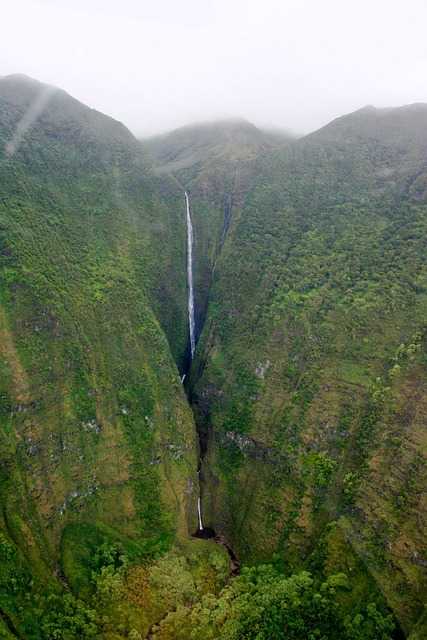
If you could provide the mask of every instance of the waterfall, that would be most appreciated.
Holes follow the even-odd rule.
[[[197,504],[198,506],[198,522],[199,530],[202,531],[204,527],[203,526],[201,511],[201,499],[199,495]]]
[[[185,191],[187,227],[187,269],[188,291],[188,313],[189,325],[190,343],[191,361],[194,357],[195,349],[195,324],[194,301],[193,276],[193,260],[192,256],[193,248],[193,230],[190,212],[189,196]]]
[[[185,191],[187,230],[187,270],[188,292],[188,312],[191,360],[193,360],[195,352],[195,323],[194,300],[193,273],[193,244],[194,240],[193,235],[193,231],[188,193]],[[202,518],[200,489],[197,502],[198,520],[198,525],[199,531],[203,531],[204,529]],[[184,382],[186,375],[185,373],[182,377],[181,382]],[[200,470],[198,473],[200,477]]]

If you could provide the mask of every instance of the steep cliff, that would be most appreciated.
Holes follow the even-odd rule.
[[[185,293],[185,225],[180,191],[166,179],[159,180],[150,173],[137,141],[121,124],[79,103],[67,94],[24,77],[14,76],[0,80],[0,258],[2,273],[0,289],[0,351],[1,445],[0,524],[5,562],[12,575],[28,574],[53,583],[55,574],[73,583],[80,580],[78,559],[103,541],[119,541],[130,554],[143,557],[169,548],[175,539],[183,538],[196,527],[197,459],[194,424],[162,326],[172,327],[175,353],[183,353],[187,339]],[[3,586],[0,608],[20,636],[25,626],[22,608],[29,596],[27,583],[17,581],[15,597],[10,582]]]
[[[365,109],[335,121],[316,133],[279,149],[256,155],[251,182],[216,263],[207,316],[192,373],[194,410],[207,450],[203,466],[203,508],[207,525],[224,534],[241,558],[264,561],[276,554],[292,568],[310,565],[352,567],[356,557],[383,592],[407,632],[422,615],[427,586],[426,543],[426,350],[427,284],[426,257],[427,227],[427,105],[415,105],[391,110]]]

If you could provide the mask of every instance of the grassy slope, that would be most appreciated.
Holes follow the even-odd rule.
[[[68,542],[77,550],[93,543],[94,538],[119,540],[135,555],[143,555],[168,546],[194,526],[196,450],[193,423],[169,347],[155,313],[160,315],[179,358],[186,345],[185,284],[185,225],[177,204],[180,194],[172,183],[152,177],[134,137],[120,124],[84,106],[63,92],[53,91],[27,78],[11,77],[0,81],[0,354],[0,528],[4,534],[1,550],[12,574],[23,575],[14,599],[5,573],[0,610],[22,631],[26,624],[20,600],[28,571],[45,579],[63,570],[72,581],[79,570],[68,550]],[[21,139],[14,137],[30,106],[43,103],[43,110]],[[175,307],[169,299],[169,290],[174,292]],[[74,523],[88,523],[73,529]]]
[[[256,180],[240,214],[235,217],[217,265],[205,328],[192,374],[198,422],[211,436],[205,468],[204,510],[206,522],[224,532],[243,558],[264,560],[276,552],[294,568],[311,554],[326,523],[336,520],[350,557],[354,550],[377,582],[408,632],[420,616],[427,591],[425,535],[427,511],[425,500],[426,343],[427,277],[425,260],[427,231],[426,106],[417,105],[399,110],[361,110],[284,149],[259,155],[256,161]],[[329,555],[337,557],[332,538]]]

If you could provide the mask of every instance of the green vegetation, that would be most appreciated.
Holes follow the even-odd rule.
[[[228,576],[228,560],[225,551],[209,542],[198,541],[141,564],[134,564],[125,553],[121,544],[104,542],[92,548],[91,555],[80,559],[82,570],[90,572],[87,592],[75,584],[84,600],[69,591],[38,590],[25,572],[7,571],[16,554],[14,546],[3,539],[1,544],[2,566],[6,568],[0,587],[1,607],[5,606],[4,598],[9,597],[18,608],[19,632],[28,638],[67,640],[78,638],[144,638],[150,631],[153,638],[163,639],[198,638],[266,638],[291,638],[304,640],[308,637],[353,640],[389,640],[394,626],[393,620],[381,601],[366,598],[367,592],[354,594],[353,583],[341,572],[325,579],[315,578],[307,572],[287,576],[272,565],[245,568],[241,575],[224,586]],[[25,581],[26,594],[19,604],[20,584]]]
[[[168,615],[160,625],[153,637],[164,640],[174,638],[183,639],[266,640],[324,638],[330,640],[390,640],[394,625],[391,616],[377,608],[375,603],[360,604],[357,609],[347,610],[340,602],[341,593],[352,590],[347,578],[344,574],[331,575],[324,583],[317,583],[307,571],[288,577],[280,574],[271,566],[261,565],[255,568],[248,568],[216,597],[205,596],[200,603],[190,609],[183,607]]]
[[[88,108],[59,91],[51,93],[46,109],[10,152],[10,143],[24,113],[47,88],[26,78],[12,77],[0,80],[0,269],[0,396],[2,400],[0,440],[0,529],[13,546],[16,560],[11,561],[11,580],[16,578],[15,591],[0,606],[3,621],[24,636],[34,634],[38,593],[53,591],[52,598],[61,597],[63,572],[81,598],[89,591],[87,570],[78,566],[78,558],[89,558],[95,543],[120,541],[130,557],[149,558],[166,551],[195,527],[195,491],[188,493],[188,486],[196,486],[197,459],[194,426],[165,334],[156,316],[161,316],[178,363],[184,359],[187,339],[185,292],[185,221],[178,205],[182,195],[171,181],[152,176],[137,141],[122,125]],[[80,619],[69,634],[92,633],[93,619],[76,600],[67,599],[58,610],[63,619]],[[46,622],[54,638],[59,621],[53,618]],[[34,606],[27,599],[30,582],[34,581]],[[176,292],[176,306],[169,299],[169,289]]]
[[[426,260],[427,216],[425,184],[425,163],[427,107],[419,106],[381,111],[366,109],[337,120],[318,132],[282,148],[258,154],[216,263],[210,294],[208,312],[192,374],[195,415],[200,428],[209,434],[204,469],[204,510],[206,522],[226,535],[241,558],[266,562],[276,552],[291,570],[300,570],[328,522],[337,521],[346,538],[345,554],[357,553],[408,632],[422,613],[427,587],[425,564],[425,506],[422,497],[426,481],[424,421],[427,393],[427,279]]]
[[[381,111],[362,109],[297,142],[272,136],[245,122],[227,122],[187,128],[150,141],[138,142],[121,124],[26,77],[0,78],[0,638],[37,640],[179,638],[358,640],[421,639],[426,633],[425,489],[427,476],[425,425],[427,401],[427,176],[425,167],[427,109],[424,105]],[[204,523],[226,538],[243,564],[241,576],[232,577],[225,547],[188,536],[197,528],[198,446],[193,417],[179,377],[186,369],[188,346],[186,295],[186,236],[183,189],[189,191],[195,234],[195,279],[199,344],[185,383],[203,446],[202,503]],[[42,94],[46,107],[29,129],[17,136],[23,116]]]
[[[234,119],[185,127],[164,135],[142,141],[142,146],[154,163],[156,173],[162,176],[171,175],[179,186],[189,192],[195,240],[194,253],[194,275],[196,310],[196,323],[199,328],[203,325],[208,304],[213,270],[233,219],[254,177],[255,160],[260,153],[286,145],[291,139],[285,135],[263,132],[245,120]]]

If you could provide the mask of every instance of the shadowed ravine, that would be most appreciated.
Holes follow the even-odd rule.
[[[191,216],[190,201],[187,191],[185,191],[186,216],[187,232],[187,280],[188,302],[189,349],[190,358],[189,356],[188,366],[182,377],[183,385],[187,380],[187,376],[194,358],[196,347],[196,340],[197,330],[195,318],[195,306],[193,270],[193,256],[194,234]],[[206,440],[206,435],[199,429],[196,420],[196,427],[198,432],[199,450],[198,476],[199,482],[199,494],[197,499],[198,523],[198,528],[192,536],[204,539],[212,539],[226,549],[230,559],[231,575],[238,575],[240,568],[240,564],[233,550],[222,535],[218,535],[213,528],[204,526],[203,522],[202,503],[202,499],[203,479],[201,474],[203,460],[206,454],[207,445]],[[187,387],[187,393],[190,405],[191,407],[191,395]]]

